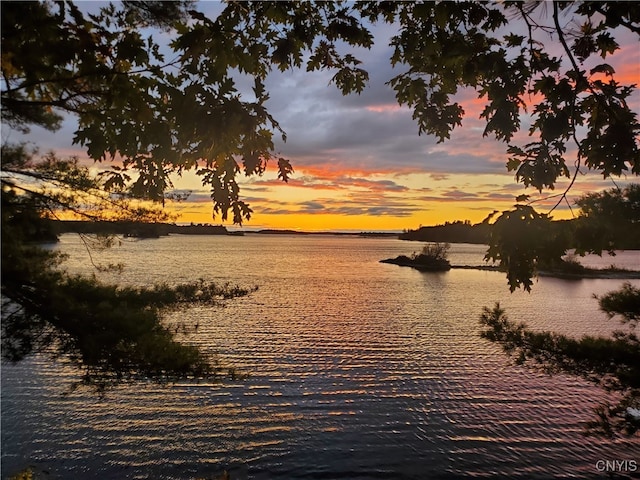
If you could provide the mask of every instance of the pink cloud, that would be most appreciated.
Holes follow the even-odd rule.
[[[345,172],[326,172],[313,174],[307,172],[303,175],[290,179],[286,185],[292,187],[319,190],[343,190],[360,189],[368,191],[386,192],[390,191],[401,192],[409,190],[409,188],[389,179],[376,179],[364,178],[369,175],[359,176],[352,176]],[[273,179],[257,180],[249,184],[253,186],[257,185],[261,187],[273,187],[285,185],[281,181]]]
[[[398,112],[402,110],[408,111],[408,107],[403,107],[396,103],[389,103],[387,104],[378,104],[366,106],[365,108],[367,111],[379,113],[393,113]]]

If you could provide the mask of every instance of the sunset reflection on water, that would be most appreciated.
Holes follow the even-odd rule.
[[[120,387],[101,398],[87,392],[61,396],[74,372],[34,360],[15,367],[3,367],[2,384],[3,426],[3,473],[32,462],[63,478],[209,478],[227,468],[239,478],[271,479],[322,478],[456,478],[470,476],[600,478],[594,466],[597,460],[637,456],[639,443],[585,438],[581,433],[603,393],[581,379],[565,376],[552,377],[513,365],[498,347],[479,337],[481,308],[500,301],[512,319],[570,334],[607,334],[619,325],[598,311],[593,296],[618,287],[620,280],[567,281],[541,277],[531,292],[509,294],[504,273],[457,269],[445,273],[427,274],[377,261],[418,249],[420,245],[388,239],[248,235],[244,237],[172,237],[131,243],[103,254],[107,264],[111,255],[128,265],[123,277],[107,279],[137,283],[189,280],[199,277],[260,287],[257,292],[217,308],[198,307],[169,315],[168,321],[200,325],[186,340],[200,344],[221,362],[248,377],[216,383],[181,383],[167,387],[146,383]],[[452,264],[482,264],[484,246],[454,245],[451,254]],[[76,238],[65,236],[59,248],[70,253],[69,269],[90,272]]]

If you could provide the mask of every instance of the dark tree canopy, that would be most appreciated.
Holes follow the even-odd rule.
[[[96,179],[76,161],[50,155],[40,158],[17,145],[2,146],[2,289],[10,317],[15,327],[9,352],[24,353],[38,340],[59,337],[54,343],[72,348],[86,362],[93,361],[83,341],[59,311],[44,311],[42,306],[66,295],[77,296],[76,280],[56,273],[56,258],[26,242],[43,226],[36,220],[68,210],[90,219],[102,219],[104,215],[153,220],[163,213],[130,202],[134,198],[164,202],[173,175],[194,170],[210,190],[214,214],[238,223],[250,218],[252,210],[242,199],[237,179],[241,175],[261,175],[271,161],[285,182],[294,170],[290,161],[274,153],[274,135],[286,136],[265,106],[269,96],[264,82],[271,71],[298,68],[332,71],[334,84],[344,94],[363,92],[369,78],[365,67],[351,50],[373,46],[373,24],[392,24],[397,32],[390,41],[394,51],[390,61],[400,73],[388,81],[399,103],[411,107],[419,133],[433,135],[444,142],[463,120],[464,111],[455,94],[472,88],[486,104],[481,116],[486,123],[483,134],[505,142],[505,165],[523,185],[552,190],[562,176],[574,180],[581,168],[592,169],[605,177],[640,173],[637,113],[627,104],[635,86],[619,82],[609,59],[621,51],[615,35],[622,31],[636,38],[640,35],[640,6],[635,2],[331,2],[228,2],[216,19],[204,16],[193,2],[142,1],[100,4],[86,12],[72,1],[1,2],[2,79],[0,83],[2,123],[9,128],[26,131],[35,124],[56,131],[65,115],[77,119],[74,141],[107,169]],[[530,241],[517,232],[520,227],[537,230],[550,219],[520,198],[517,208],[498,217],[489,255],[507,267],[511,287],[528,286],[538,260],[557,255],[560,247],[555,241],[531,244],[529,250],[518,249],[518,242]],[[115,302],[133,293],[107,290],[94,283],[94,294]],[[129,361],[144,371],[145,355],[128,351]],[[509,33],[506,26],[516,20],[525,27],[521,33]],[[135,294],[162,304],[155,294],[140,291]],[[241,78],[253,87],[248,96],[239,86]],[[104,367],[106,359],[99,355],[93,364]],[[549,54],[547,46],[551,42],[560,47]],[[18,337],[33,324],[36,331]],[[161,371],[152,361],[149,371]],[[522,130],[530,137],[521,143]]]
[[[626,102],[634,87],[617,82],[615,69],[606,61],[620,50],[614,33],[623,29],[639,36],[640,9],[634,2],[500,2],[229,2],[217,18],[207,18],[188,2],[147,2],[105,6],[93,14],[82,13],[73,2],[4,2],[2,8],[2,112],[5,122],[22,129],[34,123],[55,129],[63,112],[75,115],[80,122],[74,141],[86,147],[90,157],[99,161],[122,157],[124,167],[112,170],[108,187],[127,187],[135,194],[160,201],[171,182],[169,175],[193,168],[211,188],[214,210],[225,218],[230,210],[236,223],[250,217],[251,209],[240,199],[236,176],[240,173],[261,174],[270,160],[276,161],[280,176],[285,181],[293,170],[288,161],[273,154],[273,134],[284,134],[264,106],[269,94],[262,83],[272,69],[334,70],[333,82],[344,93],[361,92],[369,79],[365,67],[352,53],[342,53],[350,47],[370,47],[373,43],[370,24],[393,23],[399,32],[390,40],[395,52],[390,60],[402,73],[389,80],[399,102],[412,108],[420,133],[432,134],[443,142],[462,121],[464,111],[454,95],[463,89],[472,88],[487,103],[481,117],[486,120],[485,134],[507,142],[507,168],[514,172],[518,181],[538,189],[553,188],[558,178],[571,176],[570,168],[585,166],[606,176],[640,172],[637,115]],[[143,27],[158,25],[173,32],[169,53]],[[511,144],[526,112],[531,118],[530,141],[524,145]],[[253,81],[253,94],[243,98],[236,82],[240,75]],[[522,34],[504,33],[509,21],[519,21],[524,28]],[[551,55],[546,47],[550,39],[562,49]],[[578,149],[574,159],[566,160],[569,147]]]

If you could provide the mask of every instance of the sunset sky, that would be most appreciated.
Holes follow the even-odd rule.
[[[344,96],[330,83],[331,73],[299,70],[271,74],[266,84],[271,96],[267,107],[287,134],[287,143],[278,140],[275,152],[291,160],[295,173],[287,185],[277,179],[274,164],[263,177],[241,178],[241,194],[254,210],[253,218],[242,226],[247,229],[272,228],[306,230],[346,230],[369,231],[397,230],[458,220],[480,221],[493,211],[509,208],[518,194],[526,193],[536,197],[538,192],[515,183],[513,174],[506,171],[506,144],[481,136],[485,123],[478,118],[483,105],[474,92],[465,92],[458,96],[465,110],[463,126],[456,129],[448,142],[438,144],[434,136],[420,135],[408,108],[398,106],[393,91],[384,83],[402,70],[392,70],[389,60],[392,52],[388,38],[395,33],[391,26],[373,28],[377,44],[370,50],[354,50],[370,77],[370,83],[361,95]],[[175,188],[193,191],[188,201],[167,206],[181,215],[177,222],[221,223],[219,218],[213,219],[209,190],[203,189],[194,173],[175,179]],[[617,55],[616,67],[618,82],[640,83],[640,50],[635,39],[618,38],[626,47]],[[51,148],[85,157],[85,153],[71,145],[73,123],[68,121],[62,130],[52,134],[34,127],[31,137],[44,151]],[[584,191],[598,190],[615,186],[610,180],[605,181],[598,175],[590,174],[580,177],[571,194],[574,199]],[[214,2],[200,3],[200,9],[211,14],[220,6]],[[564,204],[554,212],[554,218],[565,218],[572,215]],[[633,96],[633,108],[640,113],[640,94]],[[557,199],[538,204],[541,211],[547,210]],[[561,182],[554,192],[542,192],[544,196],[562,191],[567,182]],[[523,130],[527,132],[527,119],[523,118]],[[568,164],[573,165],[573,158],[568,156]],[[624,178],[617,183],[622,185],[628,182]],[[527,141],[525,132],[520,138]]]

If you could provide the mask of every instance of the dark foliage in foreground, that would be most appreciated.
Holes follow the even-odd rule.
[[[610,318],[619,317],[628,330],[618,330],[610,337],[586,337],[576,339],[550,332],[533,332],[525,324],[509,321],[498,303],[492,311],[485,307],[480,322],[487,327],[482,336],[502,345],[506,352],[516,357],[518,363],[538,366],[551,373],[562,372],[585,377],[607,390],[619,393],[620,401],[615,405],[602,405],[596,408],[597,420],[589,423],[589,430],[610,436],[618,434],[635,435],[640,427],[640,343],[635,331],[640,311],[640,290],[627,282],[620,289],[598,298],[600,307]],[[613,189],[604,192],[588,194],[576,201],[581,210],[580,215],[569,224],[570,230],[560,228],[552,223],[547,215],[539,214],[527,206],[517,206],[515,210],[503,213],[494,224],[492,230],[493,242],[487,256],[494,259],[500,259],[510,267],[507,273],[512,292],[521,282],[527,290],[532,286],[531,277],[535,271],[546,268],[561,273],[582,275],[586,269],[572,259],[562,259],[570,245],[575,245],[577,254],[610,252],[637,242],[640,237],[640,185],[632,184],[622,189]],[[513,217],[505,221],[507,215]]]
[[[12,280],[3,284],[3,357],[9,361],[16,362],[35,352],[49,353],[57,357],[63,356],[86,371],[83,381],[102,388],[112,383],[128,379],[149,377],[159,380],[190,377],[208,377],[217,373],[211,360],[195,347],[177,342],[171,330],[162,323],[162,314],[171,308],[186,308],[195,304],[214,304],[221,299],[247,294],[246,290],[224,287],[202,281],[174,286],[160,285],[149,287],[120,287],[102,284],[94,278],[68,275],[57,271],[26,277],[11,269],[3,269],[3,275],[13,275]]]
[[[32,164],[25,149],[3,148],[2,206],[1,285],[2,301],[2,355],[4,360],[16,362],[37,351],[70,362],[84,370],[82,382],[100,389],[134,378],[151,378],[157,381],[166,381],[177,378],[211,377],[219,372],[213,360],[194,346],[177,342],[169,328],[163,322],[163,315],[169,310],[199,304],[216,305],[222,300],[248,294],[249,290],[227,285],[220,286],[201,280],[186,284],[143,287],[126,287],[102,284],[93,276],[86,277],[70,275],[62,269],[64,257],[58,253],[44,248],[40,242],[55,239],[53,225],[46,217],[59,209],[75,212],[88,220],[97,221],[105,215],[130,221],[164,219],[167,215],[154,209],[138,208],[125,199],[117,200],[102,194],[99,179],[90,177],[86,170],[73,161],[64,162],[49,155],[48,162]],[[101,244],[108,245],[112,237],[106,236],[101,238]]]
[[[498,303],[491,309],[485,307],[480,320],[485,329],[482,334],[485,338],[501,344],[505,351],[516,359],[516,363],[532,365],[550,373],[562,372],[584,377],[608,390],[619,394],[621,400],[615,405],[601,405],[596,408],[597,420],[587,425],[591,431],[612,436],[616,434],[635,435],[640,428],[640,417],[636,415],[640,410],[640,342],[635,331],[640,312],[640,289],[627,283],[620,289],[599,298],[600,308],[611,317],[620,316],[623,324],[627,325],[627,331],[616,331],[612,338],[586,336],[577,339],[550,332],[535,332],[528,329],[527,324],[510,321]]]

